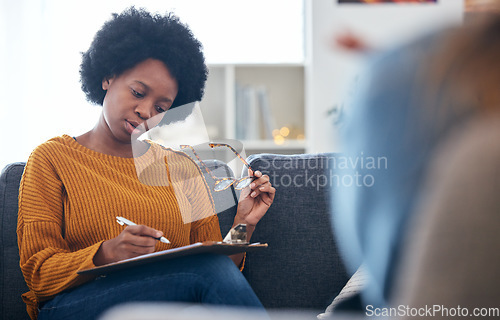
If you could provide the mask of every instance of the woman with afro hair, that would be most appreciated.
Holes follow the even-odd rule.
[[[105,310],[120,303],[134,301],[162,301],[215,304],[263,308],[260,302],[240,271],[244,263],[244,255],[223,256],[207,254],[180,258],[119,271],[100,277],[78,273],[83,270],[154,252],[205,241],[221,241],[222,237],[210,192],[197,165],[183,153],[162,147],[152,142],[136,140],[138,133],[157,124],[165,111],[202,99],[207,72],[200,43],[186,26],[173,14],[159,15],[132,7],[112,17],[97,33],[89,49],[83,54],[80,72],[82,87],[89,101],[102,106],[102,112],[96,124],[90,131],[75,137],[64,135],[50,139],[36,148],[29,157],[22,177],[19,197],[18,236],[21,268],[30,291],[22,295],[31,319],[95,319]],[[249,171],[254,180],[251,185],[243,190],[233,225],[245,223],[250,237],[259,220],[264,216],[273,201],[275,193],[267,175]],[[141,161],[146,162],[160,154],[169,184],[150,184],[139,181],[136,165]],[[115,222],[118,215],[134,221],[138,225],[122,226]],[[187,176],[191,178],[173,182],[175,176]]]

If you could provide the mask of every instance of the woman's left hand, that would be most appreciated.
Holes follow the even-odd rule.
[[[274,200],[276,190],[271,183],[268,175],[264,175],[259,171],[252,172],[250,169],[248,174],[255,177],[250,186],[242,190],[236,216],[234,221],[234,225],[242,223],[246,224],[247,227],[254,228],[255,226],[266,213]]]

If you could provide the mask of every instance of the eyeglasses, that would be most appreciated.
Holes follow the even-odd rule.
[[[200,163],[200,164],[209,175],[214,179],[215,183],[214,191],[216,192],[225,190],[233,185],[236,190],[241,190],[248,186],[253,181],[254,177],[247,176],[239,179],[234,178],[230,177],[220,178],[215,176],[208,168],[196,152],[192,146],[188,145],[180,145],[181,149],[190,148],[193,153]],[[209,143],[209,145],[212,149],[216,147],[228,147],[248,168],[253,171],[251,167],[246,161],[234,148],[227,144],[219,144]]]

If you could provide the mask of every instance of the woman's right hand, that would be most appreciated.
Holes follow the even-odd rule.
[[[103,242],[93,259],[93,261],[96,266],[102,265],[154,252],[155,247],[157,240],[155,239],[164,236],[162,232],[143,225],[134,225],[132,226],[127,226],[117,237]]]

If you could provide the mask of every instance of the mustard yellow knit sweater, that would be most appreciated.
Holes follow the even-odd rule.
[[[143,224],[162,231],[171,243],[165,244],[158,241],[156,251],[208,240],[222,240],[217,218],[210,193],[198,167],[191,159],[182,153],[151,144],[147,152],[135,159],[115,157],[96,152],[81,145],[68,135],[49,140],[35,149],[28,160],[21,182],[19,197],[19,213],[17,229],[21,268],[30,291],[22,295],[31,318],[35,319],[37,315],[36,308],[39,302],[50,299],[62,291],[91,280],[91,276],[78,275],[77,271],[93,267],[93,258],[103,241],[119,236],[124,227],[116,223],[116,216],[122,216],[139,224]]]

